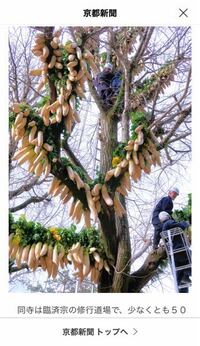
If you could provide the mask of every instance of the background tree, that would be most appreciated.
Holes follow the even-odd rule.
[[[64,202],[73,199],[69,211],[75,222],[79,223],[83,215],[86,228],[90,230],[91,224],[98,224],[103,246],[102,255],[105,262],[99,268],[92,253],[84,253],[86,258],[95,269],[99,292],[139,292],[155,274],[156,269],[165,256],[162,247],[157,254],[150,253],[140,268],[131,273],[131,265],[135,260],[143,255],[150,245],[150,240],[144,236],[145,232],[130,231],[132,213],[129,199],[131,188],[142,187],[142,180],[153,171],[159,181],[160,172],[168,173],[171,180],[173,163],[184,162],[186,156],[190,153],[190,116],[191,112],[190,99],[190,39],[189,28],[118,27],[108,28],[63,28],[62,32],[55,31],[53,27],[36,28],[35,43],[31,52],[41,60],[41,66],[29,73],[33,76],[39,76],[37,90],[40,94],[38,101],[21,99],[15,93],[10,117],[14,142],[19,141],[18,150],[14,157],[21,164],[29,162],[28,170],[39,177],[44,173],[45,179],[49,179],[49,172],[55,177],[50,189],[51,194],[60,194]],[[122,70],[122,82],[118,96],[114,99],[112,107],[106,110],[94,86],[94,78],[108,59],[112,62],[115,69]],[[79,124],[85,125],[81,115],[85,96],[91,100],[90,104],[95,104],[92,109],[99,114],[93,127],[96,140],[96,155],[89,161],[86,151],[83,131],[79,132]],[[144,235],[140,242],[134,242],[134,232]],[[160,163],[160,153],[162,153],[161,171],[152,166]],[[83,277],[83,268],[79,266],[79,274]],[[78,136],[82,137],[77,141]]]

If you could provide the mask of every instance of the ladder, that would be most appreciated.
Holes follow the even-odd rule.
[[[177,275],[178,271],[186,269],[191,269],[191,254],[190,245],[188,240],[184,232],[181,228],[177,227],[164,231],[161,232],[161,237],[163,241],[167,255],[170,265],[171,268],[174,281],[174,284],[176,292],[179,292],[180,289],[185,288],[189,288],[191,285],[191,283],[178,284],[177,279]],[[184,256],[185,260],[185,264],[177,266],[176,263],[176,254],[178,254]],[[176,247],[176,243],[175,243],[177,236],[182,246],[180,247]]]

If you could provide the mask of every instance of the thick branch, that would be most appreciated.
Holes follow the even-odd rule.
[[[71,149],[67,141],[66,140],[63,144],[63,148],[65,149],[67,154],[75,165],[81,168],[81,169],[84,173],[86,177],[89,181],[91,181],[91,177],[90,177],[85,169],[81,163],[78,159],[74,154]]]
[[[10,266],[9,271],[10,275],[11,274],[15,272],[22,271],[20,270],[27,269],[29,272],[29,268],[27,264],[28,263],[22,263],[20,268],[19,268],[16,266]]]
[[[76,183],[73,182],[69,177],[66,167],[58,160],[56,163],[52,163],[52,168],[51,173],[64,184],[68,187],[74,197],[79,199],[80,200],[84,207],[88,209],[88,205],[86,195],[84,187],[79,190],[78,189]]]
[[[34,203],[39,203],[45,200],[45,199],[49,201],[51,199],[47,199],[48,195],[48,193],[45,193],[44,195],[40,197],[38,196],[33,196],[28,199],[24,202],[17,206],[12,208],[9,208],[10,213],[11,212],[15,212],[25,208],[30,204],[32,203],[36,204]]]
[[[97,106],[98,107],[101,114],[105,114],[105,112],[102,106],[102,102],[94,86],[93,82],[88,80],[88,84],[89,90],[91,94],[94,99]]]
[[[127,116],[129,107],[130,91],[130,72],[129,67],[128,65],[125,69],[125,78],[124,97],[124,110],[123,110],[121,122],[122,126],[122,141],[125,142],[128,140],[129,134],[129,118],[128,114]]]
[[[166,253],[164,248],[163,247],[159,247],[159,249],[155,252],[150,253],[143,264],[136,272],[132,273],[130,278],[129,281],[129,287],[128,292],[136,293],[140,292],[143,287],[151,280],[156,273],[156,271],[158,267],[162,260],[166,258]]]

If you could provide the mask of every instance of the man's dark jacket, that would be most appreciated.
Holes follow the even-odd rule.
[[[113,79],[114,75],[112,72],[103,71],[96,77],[95,84],[97,87],[97,89],[99,92],[106,89],[110,87],[112,79]]]
[[[180,228],[183,230],[184,230],[190,226],[188,225],[190,225],[188,221],[182,221],[178,222],[172,219],[169,219],[163,222],[162,231],[170,230],[171,229],[176,228]],[[176,249],[177,249],[184,246],[184,244],[182,236],[178,233],[173,236],[173,248]],[[179,256],[177,255],[175,256],[179,259],[180,259],[185,255],[182,253],[181,252]]]
[[[176,222],[175,220],[170,219],[166,220],[163,224],[162,231],[163,229],[163,231],[178,227],[182,229],[183,230],[184,230],[189,226],[189,222],[185,221]]]
[[[171,216],[173,208],[173,204],[172,200],[170,196],[166,196],[168,197],[163,197],[158,203],[154,209],[152,217],[152,225],[153,223],[154,227],[160,225],[161,223],[158,216],[160,212],[164,211],[170,214]]]

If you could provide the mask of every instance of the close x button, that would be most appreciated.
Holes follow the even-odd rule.
[[[183,10],[179,8],[180,13],[179,14],[179,18],[183,16],[184,16],[188,18],[188,13],[187,15],[188,8],[184,10]]]

